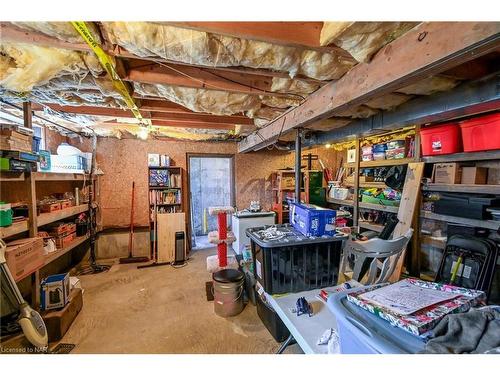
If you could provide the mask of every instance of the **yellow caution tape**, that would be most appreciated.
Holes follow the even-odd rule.
[[[100,45],[93,37],[84,21],[71,21],[72,26],[73,26],[95,53],[100,63],[109,75],[115,88],[123,98],[127,106],[131,111],[135,117],[137,119],[143,124],[150,125],[150,121],[143,118],[134,100],[131,96],[126,86],[117,73],[114,67],[114,60],[102,49]]]

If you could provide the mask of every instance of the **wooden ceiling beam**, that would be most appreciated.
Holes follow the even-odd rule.
[[[398,89],[447,70],[495,50],[500,46],[500,23],[490,22],[427,22],[419,25],[380,50],[369,63],[358,64],[338,81],[329,83],[312,94],[299,106],[288,111],[265,127],[243,139],[239,144],[239,153],[257,149],[276,140],[279,135],[298,127],[302,127],[333,116],[343,110],[363,104],[371,99],[393,92]]]
[[[124,78],[127,81],[138,82],[150,84],[161,84],[202,89],[215,90],[254,95],[261,95],[285,97],[288,94],[280,93],[270,92],[272,80],[267,77],[247,76],[240,74],[228,72],[223,72],[220,74],[198,67],[167,64],[153,64],[143,66],[130,68]]]
[[[169,113],[146,111],[141,108],[140,110],[143,117],[155,120],[173,120],[192,121],[196,122],[200,121],[208,123],[220,124],[243,125],[253,126],[253,120],[244,116],[221,116],[203,113],[190,112]],[[55,104],[46,104],[46,106],[55,111],[69,113],[93,116],[104,116],[126,118],[134,118],[133,114],[128,110],[101,107],[81,106],[63,106]],[[33,110],[38,111],[44,110],[42,106],[37,104],[33,104]]]
[[[163,23],[179,27],[191,29],[250,40],[260,41],[275,44],[303,48],[333,53],[342,56],[347,59],[354,60],[348,52],[336,46],[320,46],[320,34],[323,26],[323,22],[163,22]]]
[[[152,120],[152,125],[159,126],[163,126],[183,128],[209,129],[226,130],[235,130],[235,126],[230,124],[225,124],[215,123],[200,121],[178,120]]]

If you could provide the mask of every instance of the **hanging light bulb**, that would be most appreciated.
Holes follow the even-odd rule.
[[[329,149],[330,147],[331,149],[332,145],[328,143],[328,144],[325,145],[325,148]]]
[[[141,127],[138,132],[137,134],[138,138],[142,139],[143,140],[147,140],[149,135],[149,129],[146,127]]]

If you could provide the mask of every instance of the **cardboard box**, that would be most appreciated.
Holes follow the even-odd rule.
[[[14,241],[8,243],[5,254],[7,265],[16,282],[20,280],[42,267],[44,263],[44,254],[43,249],[44,245],[43,238],[27,238]]]
[[[480,167],[462,167],[462,171],[461,184],[486,184],[487,182],[488,168]]]
[[[61,210],[61,204],[60,202],[57,202],[53,203],[40,205],[40,212],[45,213],[53,212],[56,211]]]
[[[282,189],[287,189],[294,188],[295,186],[295,177],[291,176],[282,176],[279,180],[279,184]]]
[[[432,178],[434,183],[443,184],[459,184],[461,181],[461,174],[462,170],[458,163],[434,163]]]
[[[56,245],[57,249],[61,249],[65,247],[69,244],[76,239],[76,233],[74,232],[63,236],[62,236],[55,238]]]
[[[63,274],[57,274],[49,276],[41,282],[41,306],[42,310],[47,310],[52,309],[63,308],[69,302],[70,288],[70,284],[69,273]]]
[[[83,289],[75,288],[71,291],[69,303],[61,310],[52,310],[42,313],[42,317],[45,323],[47,330],[49,342],[52,342],[61,340],[70,327],[83,306]]]

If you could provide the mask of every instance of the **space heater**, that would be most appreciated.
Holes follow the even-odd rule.
[[[185,260],[185,233],[183,232],[176,232],[175,235],[175,263],[183,263]]]

